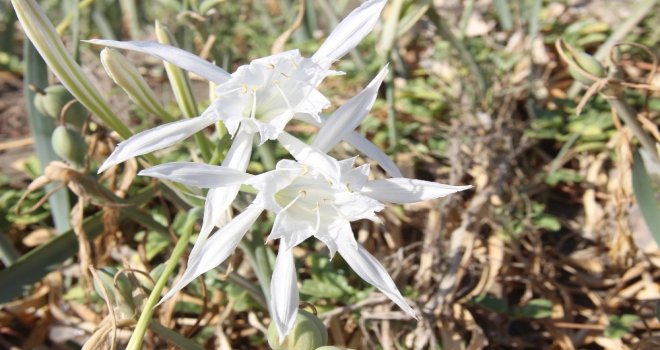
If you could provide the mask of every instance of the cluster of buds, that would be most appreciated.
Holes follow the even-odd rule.
[[[56,154],[61,158],[77,168],[83,168],[87,147],[87,145],[82,135],[84,125],[88,115],[88,111],[78,102],[64,86],[60,85],[51,85],[42,90],[34,88],[36,92],[34,99],[35,108],[43,115],[55,119],[58,125],[54,130],[51,137],[51,144]]]

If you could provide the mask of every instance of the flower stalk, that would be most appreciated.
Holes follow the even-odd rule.
[[[193,231],[192,228],[194,222],[197,218],[196,211],[192,211],[189,215],[182,234],[174,248],[172,254],[167,262],[163,271],[159,277],[147,300],[126,348],[128,350],[138,350],[142,349],[142,345],[146,331],[149,327],[152,320],[155,309],[163,290],[170,278],[181,257],[185,251]]]

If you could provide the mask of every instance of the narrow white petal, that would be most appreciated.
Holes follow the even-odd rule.
[[[296,160],[302,164],[310,166],[327,176],[333,179],[339,179],[340,173],[338,162],[331,157],[320,151],[308,145],[286,132],[283,132],[279,135],[278,140],[282,145]]]
[[[243,132],[239,131],[234,138],[231,146],[225,158],[222,163],[223,166],[243,171],[247,170],[252,151],[252,144],[254,135],[249,133]]]
[[[242,171],[226,167],[190,162],[173,162],[155,166],[141,171],[138,175],[145,176],[149,176],[161,179],[178,182],[188,186],[207,188],[223,187],[233,185],[240,185],[253,176]]]
[[[219,226],[221,221],[226,217],[227,210],[236,197],[240,189],[240,185],[231,185],[226,187],[212,188],[208,191],[205,203],[204,215],[201,229],[197,241],[203,243],[212,231],[214,227]],[[228,152],[222,163],[223,167],[234,169],[238,171],[243,172],[247,169],[252,151],[252,142],[254,135],[239,131],[236,135]],[[190,260],[195,261],[200,253],[199,246],[195,245],[190,254]]]
[[[215,122],[215,118],[209,115],[204,115],[199,117],[168,123],[139,133],[120,143],[114,151],[98,170],[99,174],[114,165],[115,165],[134,157],[155,151],[167,147],[185,139]]]
[[[240,186],[229,186],[209,189],[205,199],[204,213],[203,217],[202,226],[196,242],[189,256],[189,261],[196,261],[199,257],[204,243],[216,226],[220,228],[222,222],[228,219],[229,215],[228,210],[232,202],[238,194]]]
[[[416,318],[414,310],[410,307],[401,294],[393,281],[383,266],[369,253],[360,245],[357,245],[357,249],[351,245],[343,242],[338,242],[338,250],[340,254],[352,269],[363,279],[377,288],[413,318]]]
[[[202,274],[216,267],[226,260],[233,252],[244,235],[257,219],[264,209],[261,205],[252,204],[225,226],[204,242],[197,241],[193,249],[199,246],[200,254],[196,260],[191,256],[188,261],[188,265],[182,277],[161,300],[160,303],[170,298],[196,278]]]
[[[356,132],[352,132],[344,136],[344,140],[366,156],[374,160],[392,177],[401,177],[403,176],[396,164],[378,147],[370,141],[358,133]]]
[[[378,147],[370,141],[355,131],[352,131],[344,136],[343,141],[345,141],[362,153],[379,163],[379,164],[391,177],[402,177],[402,174],[394,162]],[[300,114],[297,118],[318,127],[322,127],[322,124],[312,118],[306,117]]]
[[[380,14],[386,3],[386,0],[370,0],[365,2],[353,11],[339,23],[326,40],[311,58],[316,61],[330,64],[344,56],[349,51],[355,47],[366,35],[370,33],[380,17]]]
[[[328,118],[324,121],[311,146],[317,148],[323,152],[327,152],[331,149],[358,126],[367,115],[371,109],[376,99],[379,88],[384,78],[388,72],[387,64],[368,85],[365,89],[342,105]]]
[[[230,74],[225,71],[221,68],[189,52],[176,47],[155,42],[143,41],[120,41],[96,39],[84,41],[94,44],[141,52],[151,55],[173,64],[183,69],[198,75],[217,84],[221,84],[230,78]]]
[[[295,266],[292,251],[291,249],[280,249],[275,264],[271,281],[271,315],[276,324],[280,341],[283,340],[293,327],[296,319],[299,301],[299,296]]]
[[[410,203],[439,198],[444,196],[471,188],[473,186],[454,186],[420,180],[405,178],[392,178],[388,179],[368,181],[362,188],[362,194],[363,194],[382,202],[396,203],[401,204],[406,203]]]

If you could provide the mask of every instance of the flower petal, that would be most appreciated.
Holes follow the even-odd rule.
[[[359,244],[355,247],[343,241],[338,242],[338,250],[340,254],[352,269],[363,279],[377,288],[413,318],[416,318],[414,310],[408,304],[398,290],[395,284],[383,266],[369,253]]]
[[[361,190],[363,194],[382,202],[396,203],[401,204],[406,203],[410,203],[439,198],[444,196],[471,188],[473,186],[454,186],[420,180],[405,178],[393,178],[388,179],[368,181]]]
[[[233,252],[244,235],[258,218],[264,209],[263,206],[253,203],[205,242],[199,240],[195,243],[195,247],[202,245],[199,256],[195,259],[191,256],[188,261],[188,265],[182,277],[161,300],[160,303],[170,298],[196,278],[202,274],[216,267],[226,260]]]
[[[271,315],[276,325],[278,331],[279,339],[283,340],[293,327],[296,319],[299,301],[299,296],[295,266],[292,251],[291,249],[280,249],[275,264],[271,281]]]
[[[151,55],[171,63],[181,68],[198,75],[217,84],[221,84],[230,78],[230,74],[219,67],[189,52],[173,46],[161,44],[156,42],[142,41],[121,41],[94,39],[84,41],[93,44],[141,52]]]
[[[227,210],[239,192],[240,185],[231,185],[226,187],[212,188],[208,191],[205,203],[204,214],[202,225],[197,241],[203,243],[194,246],[190,254],[190,260],[194,261],[200,253],[199,249],[212,231],[214,227],[221,226],[221,224],[226,217]],[[252,149],[253,134],[251,134],[239,131],[236,135],[228,152],[222,163],[223,167],[234,169],[243,172],[247,169],[251,155]]]
[[[225,187],[231,185],[240,185],[252,176],[242,171],[226,167],[190,162],[172,162],[151,167],[141,171],[138,175],[145,176],[149,176],[166,180],[178,182],[188,186],[207,188]]]
[[[284,211],[276,215],[272,228],[267,240],[273,240],[281,238],[286,238],[286,245],[284,239],[280,243],[280,249],[288,249],[301,243],[311,236],[316,233],[316,223],[312,220],[301,220],[291,215],[288,212]]]
[[[282,132],[278,138],[279,141],[286,150],[300,163],[306,165],[311,166],[330,178],[339,180],[340,175],[339,165],[337,161],[324,153],[308,145],[286,132]]]
[[[340,22],[312,57],[313,60],[327,64],[328,66],[345,55],[349,51],[355,47],[366,35],[370,33],[380,17],[380,14],[386,3],[386,0],[368,0],[354,10]]]
[[[370,141],[355,131],[344,136],[344,140],[366,156],[374,160],[392,177],[402,177],[402,174],[395,163],[378,147]]]
[[[371,109],[376,99],[379,88],[388,71],[387,64],[368,85],[368,86],[341,106],[329,117],[323,122],[319,131],[310,145],[326,153],[331,149],[357,127],[367,115]]]
[[[352,131],[344,136],[343,140],[345,141],[370,158],[374,160],[392,177],[401,177],[403,176],[394,162],[378,147],[359,133]],[[314,119],[304,116],[298,116],[299,119],[318,127],[322,127],[322,123],[320,123]]]
[[[215,118],[208,114],[199,117],[168,123],[139,133],[120,143],[114,151],[98,170],[99,174],[112,166],[134,157],[155,151],[169,146],[186,138],[212,124],[215,122]]]

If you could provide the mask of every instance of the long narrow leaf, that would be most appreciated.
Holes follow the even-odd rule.
[[[190,118],[198,116],[199,114],[187,72],[172,64],[164,61],[164,64],[176,101],[186,118]],[[208,162],[211,158],[211,144],[204,134],[197,132],[194,137],[204,160]],[[155,29],[159,43],[177,46],[175,39],[169,31],[156,20]]]
[[[500,24],[504,30],[510,30],[513,28],[513,24],[511,12],[508,1],[504,0],[494,0],[499,19]]]
[[[643,159],[638,151],[636,153],[634,158],[633,173],[633,187],[636,198],[642,214],[649,229],[657,243],[660,244],[660,211],[656,198],[657,191],[654,190],[651,179],[645,167]]]
[[[73,59],[62,43],[52,24],[34,0],[11,0],[18,18],[21,23],[25,33],[32,42],[52,71],[79,102],[96,115],[108,126],[118,133],[123,138],[131,137],[132,133],[124,123],[120,121],[98,91],[87,78],[80,67]]]
[[[29,88],[32,85],[41,89],[45,88],[47,84],[47,69],[46,65],[30,42],[26,41],[24,45],[24,56],[26,67],[24,78],[24,84],[25,88],[24,93],[27,105],[27,111],[31,132],[35,140],[35,145],[37,156],[40,162],[41,172],[52,161],[59,160],[52,147],[51,142],[51,138],[54,128],[54,124],[53,119],[43,115],[37,110],[34,104],[34,98],[36,93]],[[69,197],[66,189],[60,189],[49,198],[49,202],[55,226],[58,232],[62,233],[70,229],[69,219],[70,205]],[[48,192],[54,188],[55,184],[50,184],[45,188]]]
[[[73,230],[69,230],[64,233],[53,238],[49,241],[19,258],[15,263],[7,268],[0,271],[0,304],[7,302],[21,295],[24,290],[40,280],[47,274],[56,269],[66,260],[73,256],[78,252],[78,242]],[[98,213],[84,221],[83,227],[90,240],[97,236],[103,232],[102,213]]]
[[[6,237],[5,233],[0,230],[0,260],[5,266],[9,266],[13,264],[20,256],[20,254],[13,245],[11,241]]]

